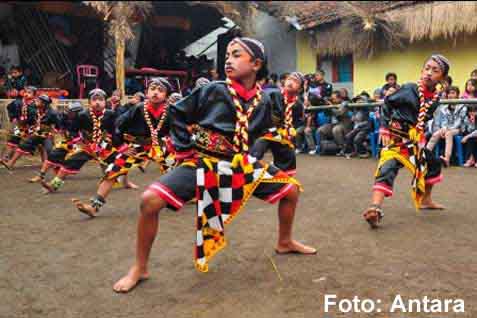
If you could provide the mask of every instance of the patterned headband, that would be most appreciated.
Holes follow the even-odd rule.
[[[442,55],[438,54],[435,54],[431,56],[430,59],[436,62],[439,66],[445,75],[449,74],[448,73],[450,68],[450,64],[448,59]]]
[[[238,37],[233,39],[230,43],[230,44],[235,43],[237,43],[243,47],[252,57],[262,59],[264,62],[266,58],[265,55],[265,49],[263,44],[259,41],[255,39],[245,37],[239,38]]]

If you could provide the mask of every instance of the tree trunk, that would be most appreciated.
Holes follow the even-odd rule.
[[[116,89],[120,89],[122,98],[126,97],[125,96],[125,64],[124,60],[125,56],[125,42],[123,38],[121,38],[117,33],[115,37],[116,55]]]

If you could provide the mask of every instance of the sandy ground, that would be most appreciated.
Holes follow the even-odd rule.
[[[371,231],[361,217],[361,213],[368,203],[376,161],[310,157],[303,155],[298,160],[298,178],[306,188],[300,199],[295,226],[295,238],[318,248],[317,256],[278,256],[274,254],[277,224],[276,207],[251,199],[246,210],[228,229],[229,247],[212,261],[210,273],[196,273],[192,262],[194,238],[194,208],[191,204],[179,213],[167,211],[161,214],[160,234],[153,248],[151,263],[151,279],[126,296],[112,293],[112,285],[131,265],[134,257],[135,231],[140,191],[114,190],[99,218],[90,221],[78,213],[71,204],[71,197],[86,199],[94,193],[100,172],[97,166],[90,164],[77,176],[69,180],[59,193],[48,196],[42,194],[39,185],[25,182],[37,168],[30,166],[19,167],[12,175],[0,168],[0,317],[131,317],[403,317],[477,317],[477,213],[472,206],[477,170],[452,168],[445,170],[445,182],[435,190],[435,198],[448,207],[448,211],[415,213],[409,194],[410,175],[403,170],[397,182],[395,196],[386,202],[384,224],[380,230]],[[383,312],[387,311],[396,294],[406,298],[464,298],[466,314],[340,313],[335,309],[328,315],[323,315],[323,298],[325,294],[337,294],[339,298],[381,299]],[[158,176],[152,165],[146,174],[132,172],[132,179],[144,188]]]

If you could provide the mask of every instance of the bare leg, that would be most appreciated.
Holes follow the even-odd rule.
[[[440,210],[446,209],[445,208],[443,205],[433,202],[432,197],[432,192],[433,186],[431,185],[426,185],[426,191],[422,200],[421,209]]]
[[[80,212],[84,213],[91,217],[95,217],[96,215],[99,211],[99,206],[96,206],[93,204],[84,203],[78,199],[72,199],[73,202]],[[101,198],[102,202],[104,203],[105,198],[108,196],[113,187],[115,180],[113,179],[104,179],[100,184],[97,191],[97,197]]]
[[[140,213],[137,230],[136,257],[135,264],[130,268],[129,273],[114,284],[113,290],[120,293],[124,293],[129,291],[135,287],[142,279],[147,279],[149,275],[148,270],[148,262],[152,246],[158,232],[159,220],[159,213],[162,208],[166,207],[167,203],[152,192],[146,191],[143,195],[140,209]]]
[[[317,250],[316,249],[298,242],[292,239],[292,230],[296,207],[298,200],[299,194],[296,186],[293,191],[291,191],[280,201],[278,210],[279,222],[279,232],[278,241],[276,249],[276,252],[280,254],[288,253],[311,254],[316,254]]]
[[[36,176],[29,179],[29,182],[34,183],[39,182],[44,179],[45,176],[50,166],[48,162],[45,160],[42,165],[39,175]]]
[[[12,169],[17,161],[18,159],[22,157],[22,155],[21,153],[16,151],[17,152],[14,152],[12,157],[11,158],[8,162],[5,162],[5,166],[9,168],[7,169]]]

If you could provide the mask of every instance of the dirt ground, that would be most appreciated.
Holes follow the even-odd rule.
[[[317,256],[278,256],[274,254],[277,224],[276,207],[251,199],[247,209],[228,228],[229,246],[211,262],[209,274],[197,273],[192,262],[194,239],[194,209],[191,204],[179,213],[167,211],[161,215],[160,232],[153,249],[150,268],[152,277],[129,294],[120,296],[112,291],[112,285],[131,266],[134,256],[135,234],[140,191],[114,190],[98,218],[89,220],[78,213],[71,204],[71,197],[87,199],[94,193],[100,172],[97,166],[90,164],[79,175],[68,180],[60,193],[48,196],[42,194],[39,185],[25,182],[37,168],[33,166],[20,167],[12,174],[0,168],[0,317],[50,317],[54,318],[83,317],[228,317],[477,317],[477,212],[472,206],[477,171],[459,168],[446,169],[444,183],[435,190],[435,198],[449,208],[444,212],[425,212],[417,214],[412,205],[409,191],[410,175],[403,170],[399,176],[394,197],[386,202],[384,224],[380,230],[371,231],[361,217],[361,213],[368,203],[376,161],[369,160],[311,157],[303,155],[298,158],[298,178],[306,188],[300,199],[295,225],[295,238],[318,248]],[[406,298],[462,298],[465,302],[465,314],[389,314],[340,313],[335,309],[329,314],[323,315],[324,294],[337,294],[339,298],[381,299],[383,312],[387,311],[396,294]],[[155,167],[150,166],[146,175],[135,171],[130,178],[143,188],[156,178]]]

